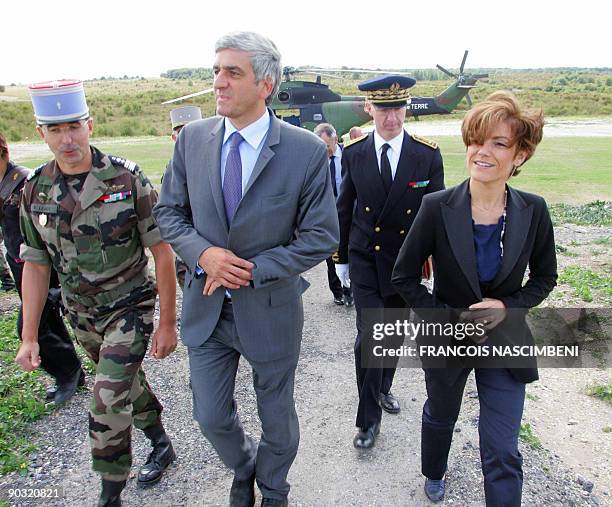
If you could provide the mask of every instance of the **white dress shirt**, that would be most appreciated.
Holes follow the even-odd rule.
[[[270,121],[269,111],[266,109],[265,113],[257,120],[239,131],[244,140],[239,147],[242,170],[242,194],[244,197],[244,192],[262,148],[269,129]],[[226,117],[224,121],[225,131],[222,145],[220,171],[222,184],[224,180],[226,162],[231,144],[227,142],[230,136],[237,130],[228,118]],[[202,276],[205,271],[198,263],[195,270],[196,276]],[[226,288],[225,292],[226,296],[231,299],[231,293]]]
[[[265,113],[257,120],[239,131],[245,142],[242,142],[239,147],[242,169],[242,194],[244,197],[244,191],[251,176],[257,160],[263,147],[263,142],[268,132],[270,123],[270,117],[267,108]],[[225,123],[225,130],[221,154],[221,181],[223,185],[226,161],[229,153],[230,143],[227,142],[230,136],[237,130],[232,123],[230,119],[226,117],[224,121]]]
[[[401,133],[397,136],[386,142],[375,130],[374,133],[374,141],[379,171],[380,173],[382,148],[384,144],[388,144],[391,146],[387,151],[387,155],[390,163],[392,179],[396,178],[395,177],[403,143],[404,134],[404,130],[402,129]]]
[[[342,178],[342,166],[341,162],[342,156],[342,150],[339,145],[336,145],[336,149],[333,155],[334,156],[335,176],[336,187],[338,195],[340,194],[340,190]]]

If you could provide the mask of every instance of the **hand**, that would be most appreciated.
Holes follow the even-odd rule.
[[[29,372],[39,367],[41,363],[41,359],[39,355],[39,346],[37,341],[24,341],[21,345],[14,361],[24,370]]]
[[[349,265],[347,264],[335,264],[335,268],[336,274],[343,287],[350,288]]]
[[[207,276],[204,288],[203,289],[203,295],[207,296],[211,296],[217,288],[221,287],[222,286],[221,282],[211,277]]]
[[[207,280],[203,293],[207,294],[207,286],[210,291],[210,286],[216,282],[218,284],[212,291],[221,285],[229,289],[237,289],[243,286],[248,286],[253,278],[252,272],[254,264],[237,256],[229,250],[218,247],[210,247],[203,252],[199,258],[198,263],[202,269],[206,272]]]
[[[157,359],[162,359],[166,357],[176,349],[177,343],[176,325],[159,325],[152,338],[152,344],[150,352],[151,356]]]
[[[501,300],[489,298],[485,298],[480,302],[472,305],[467,309],[470,311],[461,313],[461,319],[480,324],[488,331],[494,328],[502,322],[506,316],[506,306]]]

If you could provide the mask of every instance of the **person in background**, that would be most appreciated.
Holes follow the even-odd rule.
[[[38,331],[38,340],[40,349],[41,367],[55,380],[55,384],[47,389],[46,397],[57,405],[64,403],[73,396],[79,386],[84,385],[85,375],[70,335],[61,316],[60,292],[57,273],[52,269],[50,280],[50,288],[45,301]],[[19,295],[22,296],[22,278],[24,263],[18,254],[23,241],[19,223],[19,211],[21,195],[26,179],[30,174],[29,170],[13,163],[10,159],[9,149],[4,135],[0,132],[0,230],[4,235],[7,252],[6,257],[14,278]],[[22,338],[23,316],[23,309],[21,304],[17,321],[17,335]]]
[[[465,115],[462,126],[463,141],[466,147],[466,164],[469,178],[459,185],[425,197],[420,210],[399,253],[392,277],[393,284],[411,308],[469,308],[468,315],[492,314],[479,323],[491,330],[505,318],[506,309],[534,307],[542,302],[556,285],[557,269],[553,228],[545,200],[538,196],[508,186],[509,179],[518,175],[523,164],[530,159],[542,138],[544,120],[541,112],[524,112],[511,92],[501,91],[492,94]],[[525,394],[525,385],[538,379],[537,368],[474,368],[480,406],[479,425],[480,449],[486,506],[520,507],[523,478],[522,457],[517,447]],[[431,501],[441,501],[444,496],[448,456],[466,382],[472,368],[425,368],[427,399],[423,408],[421,438],[422,473],[425,477],[425,493]],[[432,294],[421,283],[421,265],[431,254],[436,278]],[[522,283],[527,269],[529,273],[527,281]]]
[[[16,287],[13,279],[11,276],[4,253],[2,251],[2,244],[4,240],[2,231],[0,229],[0,289],[7,292],[12,290]]]
[[[201,107],[189,105],[176,108],[170,111],[170,115],[172,130],[171,138],[175,143],[180,132],[185,125],[193,121],[202,119]],[[175,267],[177,280],[180,288],[183,288],[185,279],[185,275],[188,269],[186,264],[176,255],[175,262]],[[172,160],[170,160],[166,168],[166,170],[171,166]],[[163,175],[162,177],[162,185],[163,183]]]
[[[329,160],[329,165],[330,175],[334,197],[337,198],[342,179],[341,169],[342,165],[342,149],[338,142],[337,134],[333,126],[328,123],[321,123],[313,130],[314,134],[321,138],[326,143]],[[328,284],[333,296],[335,305],[340,305],[353,306],[353,298],[350,286],[346,286],[342,285],[336,274],[335,267],[335,263],[332,256],[326,260],[327,268]]]

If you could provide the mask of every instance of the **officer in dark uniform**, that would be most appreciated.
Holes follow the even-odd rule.
[[[202,119],[201,107],[189,105],[176,108],[170,111],[170,116],[172,127],[172,132],[171,137],[174,143],[176,141],[180,132],[185,125],[193,121]],[[182,290],[184,284],[186,273],[188,269],[185,263],[176,255],[175,262],[175,267],[177,280],[179,285]],[[170,160],[166,169],[170,166],[172,160]]]
[[[362,346],[366,340],[368,326],[365,324],[364,309],[405,308],[404,301],[391,285],[391,273],[400,248],[417,213],[424,195],[444,188],[443,162],[440,151],[434,142],[406,133],[403,128],[409,96],[408,90],[416,82],[412,78],[396,75],[389,75],[362,82],[358,88],[367,94],[366,109],[374,119],[375,129],[372,133],[358,138],[346,145],[342,159],[343,177],[340,194],[337,201],[340,227],[340,242],[336,270],[339,278],[343,284],[351,283],[356,310],[357,336],[355,346],[355,356],[359,401],[356,424],[359,430],[353,442],[356,448],[372,448],[379,432],[383,408],[390,413],[399,413],[400,405],[390,391],[395,368],[367,368],[362,366]]]
[[[84,384],[85,376],[70,336],[60,314],[60,295],[57,274],[52,270],[49,293],[44,307],[39,329],[39,339],[41,366],[55,379],[56,384],[47,390],[47,399],[53,399],[57,405],[63,403],[73,396],[78,386]],[[23,241],[19,223],[19,210],[21,193],[25,180],[30,173],[27,169],[16,165],[9,159],[9,152],[5,137],[0,132],[0,225],[4,236],[7,253],[6,257],[20,296],[23,264],[19,257],[20,247]],[[21,338],[22,324],[22,309],[20,308],[17,325],[18,334]]]

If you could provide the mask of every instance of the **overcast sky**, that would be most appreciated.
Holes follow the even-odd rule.
[[[253,30],[270,37],[282,53],[284,65],[350,66],[372,68],[432,68],[438,63],[448,68],[458,68],[464,49],[470,50],[466,68],[489,67],[529,68],[569,66],[576,67],[611,67],[608,14],[602,10],[604,3],[593,0],[583,0],[568,7],[559,2],[524,0],[498,2],[494,0],[417,2],[420,7],[410,8],[411,2],[373,2],[304,0],[266,1],[223,0],[210,4],[204,1],[182,0],[161,3],[137,0],[75,0],[49,1],[3,0],[0,10],[2,46],[0,84],[33,82],[64,78],[88,78],[124,75],[154,77],[171,68],[211,66],[214,58],[214,42],[221,34],[236,30]]]

